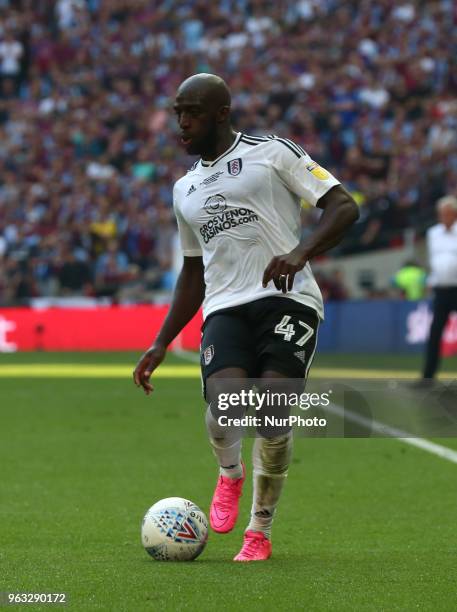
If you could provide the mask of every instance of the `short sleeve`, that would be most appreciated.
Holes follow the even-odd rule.
[[[320,198],[328,192],[331,188],[340,183],[333,175],[310,158],[310,156],[298,145],[286,139],[273,139],[274,146],[270,147],[270,162],[283,182],[289,190],[299,197],[304,199],[314,207]]]
[[[175,201],[174,204],[174,209],[177,222],[182,252],[184,256],[194,257],[195,256],[202,256],[202,251],[200,245],[196,236],[189,224],[185,221]]]

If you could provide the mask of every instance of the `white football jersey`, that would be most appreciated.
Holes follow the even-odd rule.
[[[253,137],[238,133],[232,146],[211,163],[199,159],[186,175],[175,183],[173,197],[182,249],[184,256],[203,256],[206,290],[203,308],[204,318],[215,311],[272,296],[287,297],[311,307],[323,318],[322,296],[308,263],[295,277],[293,290],[285,294],[277,290],[271,280],[267,288],[262,287],[263,272],[273,256],[288,253],[298,245],[301,235],[300,200],[304,199],[313,206],[332,187],[339,184],[338,180],[312,160],[301,147],[289,140],[273,136],[265,137]]]

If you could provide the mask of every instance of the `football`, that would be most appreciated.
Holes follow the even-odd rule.
[[[178,497],[169,497],[161,500],[154,504],[146,513],[143,519],[141,531],[141,537],[144,548],[154,559],[164,561],[190,561],[199,556],[205,547],[208,536],[208,522],[206,516],[198,506],[189,500]]]

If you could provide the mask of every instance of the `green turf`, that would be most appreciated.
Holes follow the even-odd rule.
[[[344,354],[340,353],[322,354],[317,353],[313,365],[317,367],[344,367],[393,370],[394,369],[417,371],[419,373],[422,366],[423,358],[422,354]],[[31,352],[0,354],[0,365],[4,363],[14,364],[27,363],[72,363],[123,364],[134,365],[142,353],[138,352]],[[457,372],[457,355],[442,360],[441,371],[448,372]],[[182,359],[169,352],[166,363],[182,363]]]
[[[455,526],[456,520],[456,465],[391,439],[298,439],[288,481],[273,530],[274,556],[269,562],[245,566],[230,561],[239,549],[250,506],[250,482],[242,501],[241,518],[234,532],[224,536],[212,534],[203,555],[193,563],[162,563],[151,560],[141,548],[139,533],[141,519],[147,508],[160,498],[177,495],[190,498],[207,511],[215,479],[215,464],[207,445],[199,379],[157,379],[155,395],[145,398],[128,380],[34,379],[0,379],[0,514],[0,591],[68,592],[70,610],[311,610],[454,610],[457,597]],[[129,363],[125,354],[90,355],[90,362]],[[57,359],[86,362],[87,356],[73,354]],[[23,360],[25,355],[2,356],[2,363]],[[43,354],[37,360],[57,361],[56,356]],[[22,609],[50,609],[46,606],[27,606]],[[251,443],[244,444],[247,459]]]

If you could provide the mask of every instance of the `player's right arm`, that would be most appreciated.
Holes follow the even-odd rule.
[[[158,367],[165,357],[168,346],[197,312],[203,301],[205,293],[204,268],[201,248],[198,240],[192,228],[186,220],[179,207],[179,180],[174,189],[174,206],[184,261],[175,289],[169,310],[164,322],[153,344],[142,356],[138,362],[133,374],[135,384],[139,387],[141,386],[147,395],[153,391],[153,386],[150,382],[151,373]]]
[[[169,310],[160,331],[151,347],[142,355],[135,368],[133,376],[135,384],[139,387],[141,386],[148,396],[153,390],[153,386],[150,381],[151,374],[158,367],[165,357],[168,346],[197,312],[203,302],[205,291],[203,260],[201,256],[185,256],[183,266],[179,276]]]

